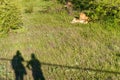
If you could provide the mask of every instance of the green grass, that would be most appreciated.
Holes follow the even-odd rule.
[[[120,74],[116,74],[111,72],[120,72],[120,57],[115,55],[120,54],[120,29],[118,25],[114,25],[113,26],[111,22],[110,25],[97,22],[96,23],[82,24],[71,24],[70,21],[72,20],[73,16],[71,16],[67,15],[65,11],[63,11],[59,13],[55,10],[45,13],[39,11],[38,9],[41,9],[46,6],[45,2],[41,0],[37,0],[33,2],[36,4],[33,12],[31,13],[23,13],[23,20],[25,28],[25,31],[23,31],[19,33],[11,33],[6,37],[0,39],[0,58],[4,58],[11,59],[15,54],[17,50],[20,50],[25,60],[29,60],[30,58],[31,53],[35,53],[38,59],[42,62],[52,64],[58,64],[55,66],[46,65],[42,64],[42,69],[46,80],[105,80],[111,76],[111,80],[119,80],[120,78]],[[7,71],[11,73],[6,75],[12,76],[11,67],[10,67],[10,63],[8,61],[8,65],[10,68],[11,69]],[[71,66],[80,67],[80,69],[73,69],[69,67]],[[2,68],[2,64],[0,70],[0,72],[4,72],[6,70]],[[5,74],[0,73],[0,77],[5,77]],[[27,78],[32,77],[29,73],[28,74]],[[64,65],[63,67],[57,66],[58,65]],[[106,71],[112,71],[110,72],[104,72]],[[0,61],[1,64],[4,62]],[[86,70],[83,68],[87,68]],[[52,2],[49,3],[52,4]],[[43,5],[42,7],[40,6]],[[116,28],[113,27],[115,26]],[[4,63],[3,66],[4,68]]]

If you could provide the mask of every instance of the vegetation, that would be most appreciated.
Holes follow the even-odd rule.
[[[14,5],[16,4],[12,2],[14,1],[8,0],[0,0],[0,33],[2,34],[3,33],[7,33],[11,31],[12,30],[18,29],[22,27],[23,24],[21,18],[21,13],[17,6],[18,5]]]
[[[64,4],[67,2],[65,1],[71,1],[72,2],[74,6],[73,6],[75,11],[76,10],[77,10],[81,12],[81,11],[87,13],[87,14],[91,19],[93,21],[98,20],[102,20],[106,21],[106,20],[118,23],[120,22],[120,5],[119,7],[120,1],[118,0],[111,0],[113,1],[107,0],[101,0],[103,1],[99,0],[57,0],[60,2]]]
[[[13,76],[13,72],[10,64],[9,59],[12,59],[18,49],[22,54],[23,58],[27,61],[31,59],[30,58],[31,53],[35,53],[36,57],[40,60],[42,66],[42,70],[45,78],[47,80],[97,80],[104,80],[108,79],[113,80],[119,80],[120,78],[120,29],[119,24],[115,24],[114,22],[106,21],[103,22],[99,21],[95,22],[91,22],[87,24],[70,24],[70,22],[73,18],[75,16],[69,16],[66,12],[63,7],[63,4],[58,3],[56,0],[46,0],[48,1],[40,0],[19,0],[19,2],[22,6],[23,24],[27,31],[15,34],[16,33],[10,33],[10,35],[6,37],[0,39],[0,59],[3,58],[7,59],[5,60],[0,60],[0,76],[1,78],[5,78],[7,76],[9,80],[14,80]],[[30,80],[32,76],[29,69],[28,71],[27,69],[27,74],[26,76],[27,80]],[[32,7],[32,10],[27,6],[28,2],[32,4],[31,9]],[[26,62],[24,62],[25,67],[26,66]],[[30,11],[26,12],[26,10],[30,10]]]

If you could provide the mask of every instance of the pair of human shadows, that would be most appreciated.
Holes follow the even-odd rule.
[[[11,61],[11,64],[15,74],[15,80],[24,80],[24,75],[28,74],[27,73],[25,68],[23,64],[21,63],[24,62],[24,59],[21,54],[19,50],[15,53],[17,54],[14,56],[13,57]],[[31,60],[27,62],[27,65],[28,69],[32,70],[32,75],[34,80],[45,80],[44,75],[43,77],[43,73],[41,69],[41,64],[37,58],[35,56],[33,52],[31,55]]]

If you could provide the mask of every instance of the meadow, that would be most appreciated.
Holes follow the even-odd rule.
[[[10,61],[16,53],[17,49],[18,50],[22,53],[22,55],[25,60],[24,64],[26,67],[26,61],[30,60],[31,53],[34,53],[41,63],[44,76],[46,80],[120,80],[120,25],[108,22],[96,21],[98,22],[91,22],[87,24],[72,24],[70,23],[72,20],[74,16],[72,16],[68,15],[66,11],[64,10],[63,5],[59,3],[54,0],[49,1],[37,0],[17,0],[21,9],[22,15],[22,20],[24,24],[23,28],[19,30],[11,32],[6,36],[0,38],[0,78],[4,80],[7,76],[7,80],[14,80],[14,73],[11,67]],[[31,71],[26,68],[27,72],[27,75],[25,76],[25,80],[32,80]]]

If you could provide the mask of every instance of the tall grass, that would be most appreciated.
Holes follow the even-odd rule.
[[[12,1],[8,0],[1,0],[0,3],[0,34],[5,33],[7,33],[13,30],[21,28],[23,25],[21,18],[21,13],[19,9],[16,4]]]

